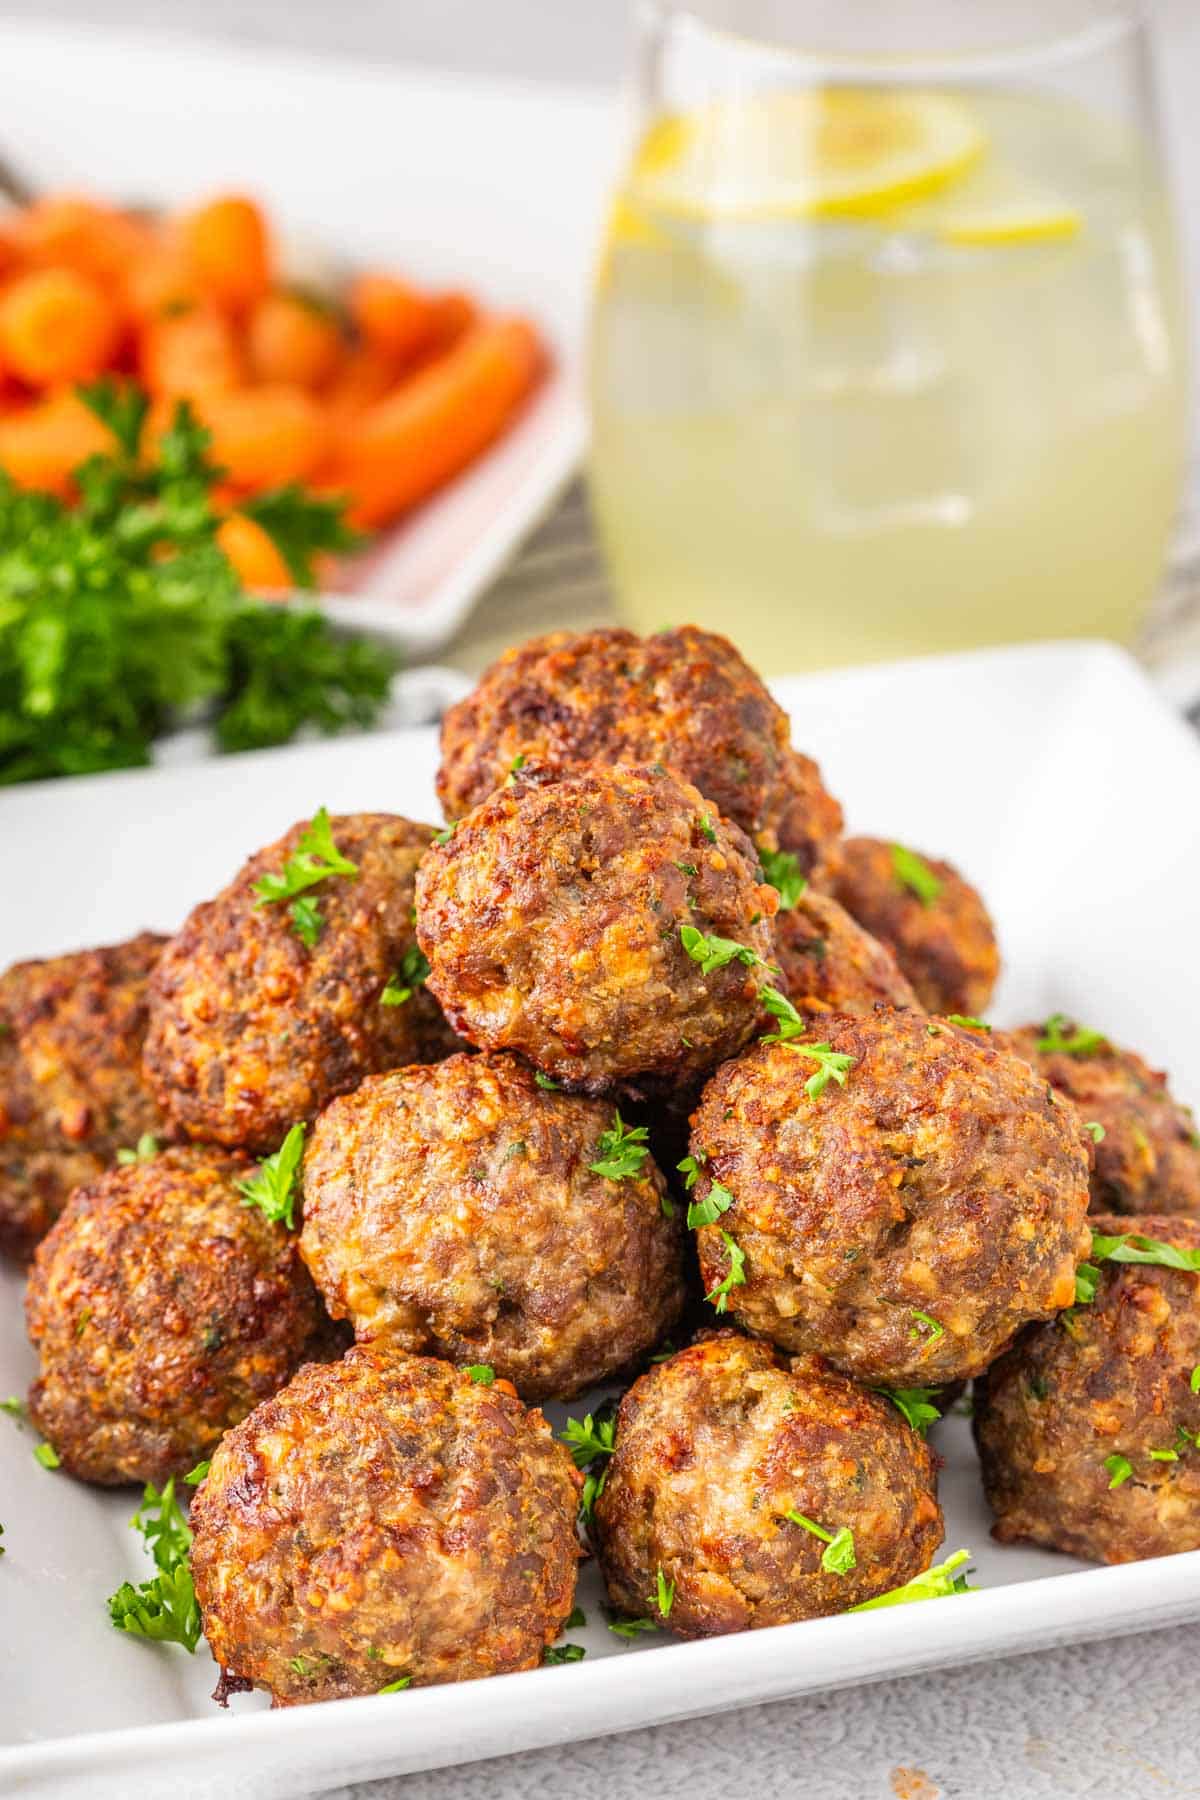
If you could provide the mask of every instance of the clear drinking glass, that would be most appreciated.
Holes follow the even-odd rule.
[[[1160,160],[1144,21],[1138,9],[1091,0],[854,0],[717,0],[688,8],[659,2],[642,9],[633,84],[638,124],[598,265],[591,348],[593,502],[624,614],[640,630],[691,620],[727,632],[766,670],[823,666],[1035,637],[1131,636],[1160,572],[1181,487],[1187,425],[1183,306]]]

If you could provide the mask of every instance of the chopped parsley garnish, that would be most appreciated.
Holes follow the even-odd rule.
[[[954,1013],[945,1015],[948,1022],[964,1028],[984,1031],[989,1033],[993,1030],[990,1025],[978,1017]]]
[[[290,1231],[295,1228],[294,1208],[297,1196],[297,1176],[303,1152],[305,1124],[299,1123],[290,1128],[279,1150],[262,1161],[256,1174],[237,1183],[243,1206],[257,1206],[269,1222],[282,1222]]]
[[[17,1423],[18,1427],[22,1427],[27,1416],[26,1404],[19,1398],[15,1396],[11,1396],[0,1401],[0,1412],[7,1414]]]
[[[1157,1461],[1172,1462],[1179,1460],[1179,1452],[1174,1449],[1153,1449],[1148,1452],[1150,1458]]]
[[[630,1641],[644,1633],[658,1630],[657,1622],[649,1618],[629,1618],[615,1617],[608,1620],[608,1628],[613,1634]]]
[[[1189,1385],[1191,1393],[1200,1393],[1200,1363],[1192,1369],[1189,1381]]]
[[[704,934],[691,924],[680,927],[681,943],[688,956],[700,964],[702,974],[712,973],[736,961],[749,967],[760,966],[767,968],[772,967],[752,949],[737,942],[714,934]]]
[[[36,1461],[46,1470],[57,1470],[61,1465],[61,1460],[57,1452],[49,1442],[42,1442],[35,1447],[33,1454]]]
[[[131,1520],[132,1528],[140,1532],[158,1570],[153,1578],[136,1586],[125,1581],[108,1601],[111,1622],[117,1629],[157,1641],[178,1643],[194,1653],[201,1634],[202,1624],[188,1559],[193,1535],[174,1496],[174,1479],[170,1478],[161,1492],[151,1484],[146,1485],[142,1504]]]
[[[614,1123],[602,1133],[597,1143],[598,1159],[588,1165],[590,1171],[614,1181],[630,1178],[640,1178],[644,1172],[642,1166],[649,1153],[646,1144],[649,1128],[642,1126],[625,1126],[618,1109],[614,1115]]]
[[[196,1487],[207,1477],[211,1464],[211,1459],[205,1459],[194,1466],[183,1478],[186,1485]]]
[[[318,900],[311,897],[300,897],[291,902],[289,913],[293,930],[307,948],[312,949],[318,943],[324,927],[324,921]]]
[[[1104,1459],[1104,1468],[1110,1477],[1108,1484],[1110,1491],[1118,1488],[1132,1476],[1133,1472],[1131,1463],[1125,1456],[1114,1453]]]
[[[407,1002],[412,996],[416,988],[424,983],[430,971],[429,962],[418,946],[414,944],[405,951],[401,959],[398,971],[389,978],[381,993],[380,1000],[384,1006],[398,1006]]]
[[[558,1666],[581,1661],[586,1655],[586,1648],[576,1644],[569,1643],[559,1646],[549,1646],[545,1651],[543,1657],[543,1666]]]
[[[280,872],[268,872],[254,883],[253,889],[259,906],[274,904],[293,897],[334,876],[358,876],[358,865],[341,854],[334,841],[327,809],[323,805],[315,813]]]
[[[707,815],[702,815],[699,821],[699,828],[703,837],[710,843],[717,843],[717,835],[712,823],[711,818]]]
[[[560,1091],[560,1085],[540,1070],[536,1070],[534,1076],[535,1082],[538,1087],[546,1091]]]
[[[1099,1121],[1086,1121],[1084,1127],[1095,1143],[1103,1142],[1106,1136],[1106,1129]]]
[[[821,1566],[826,1572],[845,1574],[856,1567],[856,1556],[853,1534],[849,1527],[842,1526],[832,1533],[796,1510],[789,1510],[785,1515],[788,1520],[799,1525],[822,1541],[826,1546],[821,1558]]]
[[[1077,1026],[1064,1014],[1059,1012],[1052,1015],[1044,1022],[1036,1046],[1037,1052],[1063,1054],[1080,1057],[1089,1055],[1107,1048],[1108,1040],[1103,1034],[1092,1029]]]
[[[457,820],[434,835],[432,841],[433,845],[444,846],[449,843],[457,828]]]
[[[410,1674],[398,1678],[376,1690],[379,1695],[393,1693],[405,1690],[411,1686],[412,1678]]]
[[[677,1171],[685,1175],[685,1190],[690,1192],[694,1186],[701,1168],[709,1159],[707,1152],[701,1150],[686,1157],[676,1164]]]
[[[595,1414],[590,1413],[581,1421],[568,1417],[565,1430],[559,1435],[568,1445],[577,1468],[586,1471],[586,1477],[580,1496],[579,1510],[581,1519],[586,1523],[591,1520],[595,1502],[603,1492],[607,1476],[607,1464],[615,1449],[616,1405],[615,1401],[605,1401]]]
[[[675,1581],[667,1579],[660,1564],[656,1574],[656,1592],[648,1597],[648,1603],[656,1606],[661,1618],[665,1620],[670,1616],[675,1595]]]
[[[930,1427],[941,1418],[940,1409],[932,1403],[934,1394],[939,1390],[927,1387],[897,1388],[882,1387],[876,1390],[890,1400],[901,1412],[910,1426],[919,1436],[924,1437]]]
[[[563,1627],[564,1631],[587,1626],[587,1618],[583,1608],[576,1604],[573,1608]]]
[[[508,772],[510,776],[515,776],[523,767],[527,760],[527,756],[525,752],[518,752],[513,758],[509,765]]]
[[[759,859],[764,879],[778,891],[780,898],[780,911],[787,911],[794,908],[807,887],[807,880],[801,871],[798,859],[792,852],[759,850]]]
[[[1200,1249],[1181,1249],[1173,1245],[1135,1233],[1106,1236],[1093,1231],[1091,1255],[1095,1262],[1110,1261],[1118,1263],[1153,1265],[1195,1272],[1200,1271]],[[1081,1270],[1091,1265],[1083,1264]]]
[[[475,1364],[466,1366],[465,1372],[473,1383],[486,1387],[492,1385],[495,1380],[495,1372],[493,1366],[486,1364]]]
[[[728,1296],[734,1287],[745,1284],[745,1255],[732,1236],[722,1228],[718,1228],[729,1258],[729,1268],[724,1278],[705,1295],[706,1300],[714,1303],[716,1312],[723,1314],[727,1309]]]
[[[698,873],[697,865],[689,862],[676,862],[674,866],[682,873],[689,878],[696,877]]]
[[[915,1309],[910,1309],[910,1316],[914,1322],[910,1329],[909,1336],[913,1339],[925,1337],[927,1349],[944,1335],[944,1325],[926,1313]]]
[[[119,1148],[116,1153],[116,1162],[120,1165],[130,1165],[151,1160],[158,1154],[160,1146],[157,1138],[146,1132],[140,1136],[135,1147],[131,1148],[125,1147]]]
[[[914,851],[894,842],[891,847],[891,860],[893,873],[900,886],[914,895],[923,907],[931,906],[941,894],[944,884],[942,879],[935,873],[926,860]]]
[[[970,1550],[960,1550],[951,1554],[942,1564],[932,1567],[909,1582],[847,1609],[850,1613],[882,1608],[911,1602],[966,1593],[975,1591],[968,1582],[965,1574],[957,1573],[970,1558]]]
[[[696,1229],[714,1224],[733,1205],[733,1195],[720,1183],[713,1180],[707,1195],[703,1200],[691,1202],[688,1208],[686,1222],[689,1229]]]
[[[809,1027],[788,998],[771,987],[763,987],[759,997],[767,1011],[780,1020],[780,1027],[777,1033],[764,1035],[760,1041],[767,1043],[786,1043],[789,1047],[818,1064],[818,1068],[805,1084],[805,1092],[812,1101],[820,1098],[831,1080],[843,1087],[856,1059],[845,1053],[834,1051],[828,1042],[812,1043],[798,1041]]]

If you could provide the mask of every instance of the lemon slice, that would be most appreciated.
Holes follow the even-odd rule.
[[[937,234],[947,242],[965,246],[987,246],[1064,240],[1074,237],[1082,227],[1082,215],[1067,204],[1052,197],[1026,196],[990,206],[966,207],[947,212],[937,225]]]
[[[649,130],[636,155],[630,188],[635,200],[650,211],[707,219],[869,215],[937,192],[968,170],[984,149],[985,137],[968,106],[948,96],[922,92],[832,88],[716,102],[697,111],[664,119]]]

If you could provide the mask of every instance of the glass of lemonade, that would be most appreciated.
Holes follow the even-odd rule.
[[[727,632],[767,671],[825,666],[1038,637],[1131,637],[1161,570],[1183,480],[1187,403],[1182,297],[1159,157],[1144,23],[1135,8],[1092,0],[829,0],[711,0],[684,7],[659,2],[643,9],[634,84],[637,126],[599,260],[591,342],[592,500],[624,615],[639,630],[691,620]]]

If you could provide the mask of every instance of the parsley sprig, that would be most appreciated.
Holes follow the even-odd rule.
[[[703,974],[708,974],[724,968],[736,961],[750,967],[773,968],[750,947],[715,934],[705,934],[693,925],[685,925],[680,928],[681,943],[688,956],[699,963]]]
[[[261,1161],[256,1174],[239,1182],[238,1189],[244,1206],[257,1206],[269,1222],[282,1223],[290,1230],[295,1229],[294,1209],[297,1196],[297,1179],[304,1148],[305,1124],[299,1123],[290,1128],[278,1151]]]
[[[607,1477],[608,1463],[615,1450],[616,1418],[616,1401],[609,1400],[580,1420],[568,1416],[564,1430],[560,1435],[570,1449],[576,1467],[585,1472],[586,1477],[580,1496],[579,1510],[581,1519],[586,1523],[592,1519],[595,1503],[603,1491]]]
[[[807,888],[807,880],[801,871],[798,859],[792,852],[759,850],[759,859],[764,879],[778,891],[780,897],[779,904],[780,912],[793,909]]]
[[[382,1004],[390,1007],[405,1004],[412,996],[417,987],[423,985],[430,971],[430,963],[418,946],[414,944],[403,953],[398,970],[389,979],[382,991],[380,998]]]
[[[170,1478],[160,1492],[152,1483],[146,1486],[142,1503],[130,1522],[133,1529],[140,1532],[158,1570],[154,1577],[135,1586],[126,1580],[108,1600],[111,1623],[119,1630],[156,1641],[177,1643],[194,1653],[201,1634],[202,1624],[188,1559],[193,1535],[175,1498],[174,1479]]]
[[[767,1043],[783,1043],[818,1064],[817,1071],[805,1082],[805,1092],[812,1101],[821,1097],[831,1080],[843,1087],[856,1059],[846,1053],[834,1051],[828,1042],[812,1043],[800,1040],[809,1026],[789,999],[777,990],[769,986],[762,989],[759,997],[765,1009],[780,1022],[778,1032],[764,1035],[760,1041]]]
[[[1107,1048],[1108,1040],[1103,1034],[1090,1028],[1078,1026],[1063,1013],[1058,1012],[1045,1019],[1036,1043],[1037,1052],[1049,1054],[1055,1053],[1078,1057],[1087,1056]]]
[[[720,1226],[719,1233],[729,1259],[729,1266],[725,1277],[704,1295],[705,1299],[713,1303],[717,1312],[722,1315],[727,1311],[728,1298],[733,1288],[746,1283],[745,1266],[745,1254],[728,1231]]]
[[[293,930],[309,948],[315,947],[324,924],[318,901],[295,897],[333,876],[356,877],[359,866],[341,853],[333,839],[331,822],[326,808],[322,806],[315,813],[280,871],[266,873],[252,885],[259,907],[293,900],[289,911]]]
[[[929,1428],[941,1419],[941,1411],[932,1401],[938,1389],[926,1387],[898,1388],[881,1387],[876,1390],[892,1402],[902,1414],[912,1429],[921,1437],[925,1437]]]
[[[916,852],[895,842],[891,847],[891,859],[893,874],[900,886],[913,894],[924,908],[931,906],[941,894],[944,884],[925,859]]]
[[[689,1229],[696,1229],[712,1225],[729,1210],[733,1203],[733,1196],[721,1183],[713,1180],[707,1194],[702,1200],[690,1202],[685,1220]]]
[[[845,1574],[857,1567],[856,1554],[853,1534],[849,1527],[843,1526],[832,1532],[796,1510],[788,1510],[785,1516],[791,1522],[801,1526],[826,1544],[821,1559],[821,1567],[828,1573]]]
[[[648,1128],[643,1126],[626,1126],[617,1109],[612,1125],[601,1134],[597,1143],[597,1159],[588,1165],[589,1171],[614,1181],[641,1177],[645,1160],[649,1153],[647,1146]]]

